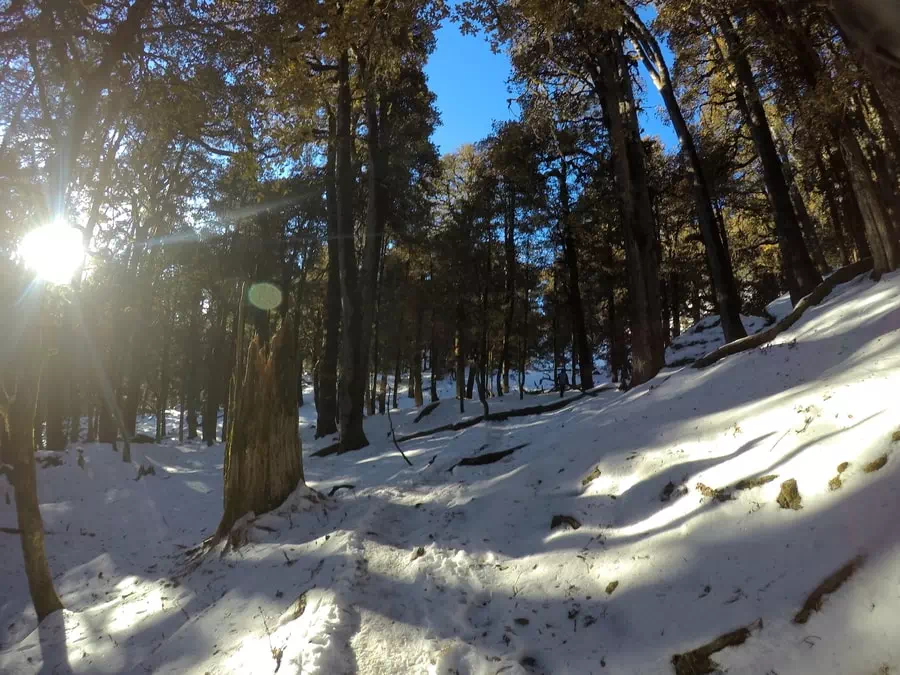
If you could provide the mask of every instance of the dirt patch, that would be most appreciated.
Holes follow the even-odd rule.
[[[610,595],[617,589],[619,585],[619,581],[617,580],[609,583],[606,588],[606,592],[609,596]]]
[[[793,624],[806,624],[813,612],[821,611],[825,596],[835,592],[854,574],[864,561],[864,556],[858,556],[825,579],[808,597],[802,608],[794,617]]]
[[[900,430],[896,430],[898,431],[893,432],[891,440],[896,443],[896,442],[900,442]]]
[[[675,668],[676,675],[705,675],[719,671],[719,666],[709,658],[714,654],[726,648],[742,645],[751,635],[752,631],[763,628],[761,619],[752,624],[727,633],[696,649],[683,654],[675,654],[672,658],[672,663]]]
[[[883,468],[888,462],[888,457],[886,454],[873,461],[863,466],[863,471],[868,474],[876,472]]]
[[[778,495],[777,502],[781,508],[785,509],[798,510],[802,509],[802,499],[798,489],[797,481],[793,478],[782,483],[780,495]]]
[[[836,491],[840,489],[843,484],[840,475],[833,477],[829,482],[828,485],[830,491]]]

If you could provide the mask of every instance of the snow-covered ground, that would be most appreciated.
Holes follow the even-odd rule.
[[[73,449],[62,466],[38,469],[50,564],[67,610],[35,627],[17,537],[0,532],[0,672],[153,673],[572,673],[672,673],[671,657],[762,618],[746,643],[712,657],[730,673],[875,675],[900,669],[900,458],[892,435],[900,425],[900,274],[875,284],[864,278],[843,286],[767,347],[730,357],[705,370],[667,370],[650,383],[625,393],[609,390],[552,413],[429,436],[403,444],[414,466],[408,469],[387,437],[386,418],[366,420],[371,448],[325,459],[309,456],[332,439],[312,440],[312,406],[301,409],[308,484],[326,495],[336,485],[352,485],[323,500],[302,489],[281,512],[261,517],[250,530],[251,541],[236,551],[214,551],[192,565],[189,551],[214,529],[222,510],[222,447],[134,445],[134,465],[126,465],[107,446],[83,445],[84,468]],[[821,581],[861,553],[866,562],[803,626],[790,620]],[[410,409],[394,413],[398,433],[431,428],[459,418],[452,398],[416,425]],[[786,479],[798,481],[802,510],[780,509],[775,499]],[[519,448],[494,464],[457,466],[462,458]],[[0,527],[15,528],[15,506],[0,498]],[[729,490],[733,499],[723,501],[703,495],[697,485]],[[739,480],[778,475],[762,486],[736,490]],[[157,473],[135,481],[136,464],[153,464]],[[884,456],[887,464],[868,474],[863,466]],[[550,529],[555,516],[570,516],[573,523]],[[840,490],[828,488],[844,461]],[[556,398],[544,395],[526,397],[526,406]],[[519,405],[517,395],[490,405]],[[478,402],[467,402],[467,413],[480,414]]]

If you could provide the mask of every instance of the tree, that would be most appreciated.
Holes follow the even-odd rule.
[[[289,322],[284,322],[275,334],[270,344],[264,344],[257,335],[251,343],[245,360],[238,356],[235,371],[235,390],[233,396],[233,410],[225,456],[224,512],[217,531],[217,538],[226,536],[238,520],[249,512],[260,514],[277,508],[304,480],[301,446],[298,431],[298,406],[296,380],[296,359],[292,328]],[[242,316],[239,320],[237,345],[239,353],[243,351]]]

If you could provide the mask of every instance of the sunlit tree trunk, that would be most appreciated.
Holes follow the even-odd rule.
[[[33,604],[39,621],[63,607],[55,590],[45,551],[43,524],[38,501],[33,427],[39,396],[44,355],[40,338],[20,341],[22,348],[16,359],[14,386],[0,386],[0,424],[4,425],[7,434],[6,459],[13,468],[13,485],[26,574]]]
[[[217,531],[217,537],[226,536],[238,519],[250,512],[260,514],[276,508],[304,481],[301,444],[299,434],[296,378],[296,359],[291,327],[289,321],[282,324],[269,346],[262,345],[257,337],[250,346],[246,360],[246,367],[235,390],[232,420],[225,453],[224,484],[224,513]]]

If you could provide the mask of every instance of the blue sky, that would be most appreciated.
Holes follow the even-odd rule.
[[[506,83],[510,73],[510,63],[505,54],[493,54],[488,43],[483,36],[462,35],[457,26],[448,21],[437,33],[437,47],[426,68],[430,87],[437,94],[437,105],[441,113],[442,125],[434,134],[434,139],[442,153],[452,152],[465,143],[477,142],[491,133],[493,121],[507,120],[515,117],[515,111],[510,109],[508,102],[510,97]],[[659,113],[662,101],[656,90],[644,76],[641,82],[644,92],[642,123],[645,135],[660,136],[671,150],[678,146],[671,128]]]

